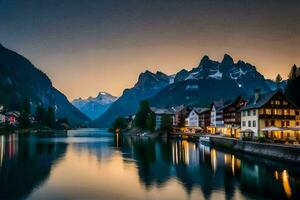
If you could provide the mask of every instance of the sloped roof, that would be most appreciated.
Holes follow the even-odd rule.
[[[201,114],[201,113],[211,110],[209,108],[205,108],[197,107],[193,109],[198,113],[196,114]]]
[[[213,106],[214,106],[216,110],[220,110],[224,105],[223,101],[222,100],[220,101],[213,101],[211,106],[211,110]]]
[[[246,106],[240,109],[241,111],[245,110],[261,108],[262,107],[272,99],[272,97],[279,93],[280,94],[284,95],[281,90],[276,90],[269,93],[261,94],[260,95],[260,96],[257,102],[255,102],[255,100],[254,96],[250,99]],[[293,104],[290,102],[293,106],[295,104]]]
[[[151,107],[151,109],[150,107],[151,111],[158,115],[168,114],[172,115],[170,114],[174,114],[174,110],[173,110],[169,108],[159,108]]]
[[[243,100],[245,100],[240,96],[236,97],[234,100],[230,100],[224,103],[223,107],[219,108],[219,110],[227,108],[227,107],[236,105],[239,101],[240,99]]]

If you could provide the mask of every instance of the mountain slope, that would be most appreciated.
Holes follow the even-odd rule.
[[[230,99],[234,98],[238,95],[248,96],[252,94],[254,89],[258,88],[265,92],[270,91],[265,79],[256,69],[255,67],[249,64],[239,60],[236,64],[229,55],[225,54],[222,62],[219,62],[210,60],[208,56],[203,57],[198,67],[194,68],[190,71],[180,71],[175,77],[175,83],[170,85],[162,90],[152,98],[150,98],[150,102],[152,105],[160,107],[165,106],[173,106],[183,104],[208,105],[212,100],[221,99]]]
[[[120,97],[110,106],[106,112],[105,112],[98,118],[91,123],[91,126],[96,127],[109,127],[115,118],[119,116],[124,116],[133,115],[137,110],[140,101],[148,98],[154,95],[162,89],[174,81],[174,76],[168,76],[161,72],[156,72],[155,74],[149,71],[145,71],[144,73],[141,73],[136,84],[131,89],[125,89],[121,97]]]
[[[0,45],[0,104],[3,104],[10,109],[20,110],[22,104],[24,99],[28,98],[32,102],[33,106],[38,105],[36,104],[41,103],[46,106],[50,105],[56,107],[56,113],[58,117],[67,117],[73,125],[89,121],[89,119],[72,105],[63,94],[53,87],[51,81],[47,76],[47,75],[38,69],[28,60],[24,57]]]
[[[86,99],[79,98],[72,101],[72,104],[83,113],[91,119],[94,120],[105,112],[117,98],[108,93],[104,92],[99,92],[98,96],[94,98],[95,97],[90,97]]]
[[[151,105],[159,107],[174,106],[184,104],[203,106],[207,106],[211,101],[221,99],[226,100],[236,98],[239,94],[246,97],[251,95],[255,89],[261,89],[262,92],[267,92],[273,89],[272,84],[264,78],[264,76],[258,72],[254,66],[243,61],[239,61],[235,63],[229,55],[225,54],[223,60],[219,62],[211,60],[208,56],[204,56],[198,66],[189,71],[185,69],[183,69],[174,76],[168,76],[160,72],[154,74],[147,71],[141,74],[137,83],[133,88],[125,90],[120,98],[101,116],[92,122],[92,126],[101,127],[108,127],[118,115],[122,116],[131,115],[136,112],[139,102],[144,99],[149,99]]]

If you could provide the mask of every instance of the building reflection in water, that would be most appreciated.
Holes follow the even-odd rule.
[[[32,190],[38,186],[49,176],[52,165],[56,162],[56,160],[63,156],[66,150],[66,144],[62,143],[54,143],[50,142],[43,143],[39,143],[22,138],[20,140],[17,134],[11,134],[9,135],[4,135],[0,136],[0,199],[24,199],[30,194]]]
[[[205,198],[210,198],[214,191],[225,189],[226,198],[232,199],[235,194],[235,190],[239,189],[241,193],[249,193],[270,198],[292,198],[299,197],[299,194],[293,194],[296,188],[300,189],[300,184],[299,173],[295,175],[297,181],[291,183],[288,170],[279,169],[282,173],[277,172],[273,169],[278,169],[277,162],[274,164],[261,158],[253,157],[249,158],[242,155],[238,156],[232,153],[223,152],[205,145],[192,143],[187,141],[174,140],[160,141],[155,141],[144,139],[138,139],[125,139],[122,144],[119,150],[123,151],[123,156],[130,157],[136,161],[138,172],[142,182],[148,187],[152,185],[161,186],[168,183],[174,177],[181,182],[187,193],[191,193],[194,188],[199,188],[202,192]],[[269,163],[267,166],[255,164],[260,161]]]

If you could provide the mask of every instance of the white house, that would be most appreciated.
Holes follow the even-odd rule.
[[[0,113],[0,124],[3,123],[7,122],[6,121],[6,116]]]
[[[194,109],[192,109],[187,116],[185,120],[185,126],[188,127],[199,127],[199,116],[196,110]]]
[[[223,127],[224,125],[223,115],[223,111],[222,109],[223,105],[224,105],[222,101],[214,101],[211,106],[211,126],[216,127]]]

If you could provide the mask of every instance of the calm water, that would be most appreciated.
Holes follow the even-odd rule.
[[[70,131],[67,135],[62,134],[38,136],[33,134],[21,136],[14,135],[0,136],[0,199],[119,199],[173,199],[287,199],[300,199],[300,166],[286,164],[249,156],[233,154],[208,147],[184,141],[160,140],[154,140],[142,138],[114,136],[104,130],[89,130]]]

